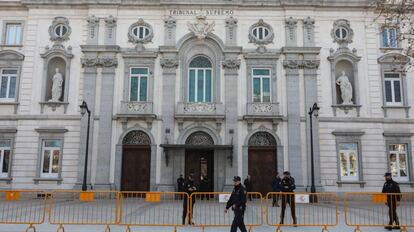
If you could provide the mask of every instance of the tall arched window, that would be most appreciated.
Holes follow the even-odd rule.
[[[209,59],[203,56],[197,56],[190,62],[189,69],[189,74],[188,102],[212,102],[212,65]]]

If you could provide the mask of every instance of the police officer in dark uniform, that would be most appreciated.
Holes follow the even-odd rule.
[[[386,181],[383,186],[382,193],[393,193],[388,195],[387,196],[387,200],[386,204],[389,208],[389,225],[384,228],[390,230],[395,229],[400,229],[398,216],[397,213],[396,209],[398,204],[401,199],[401,195],[398,193],[401,193],[398,183],[393,180],[391,174],[392,173],[387,172],[384,176]],[[394,221],[396,226],[393,227],[393,223]]]
[[[272,191],[277,193],[281,192],[281,179],[278,172],[276,172],[276,174],[272,181]],[[273,200],[272,205],[274,207],[279,207],[279,205],[278,203],[280,196],[281,198],[280,194],[277,194],[273,196]]]
[[[295,195],[293,194],[284,194],[283,193],[282,198],[281,219],[280,224],[284,224],[284,220],[286,205],[289,204],[291,209],[291,215],[293,220],[293,224],[297,225],[295,210]],[[281,191],[284,193],[293,193],[293,189],[294,191],[296,189],[295,182],[294,178],[290,176],[290,172],[288,171],[283,172],[284,176],[281,181]]]
[[[194,175],[190,174],[184,184],[184,188],[183,186],[185,192],[188,193],[188,196],[192,196],[190,195],[198,190],[197,189],[194,182],[193,176]],[[185,196],[183,202],[183,207],[182,224],[185,225],[185,221],[187,214],[187,196]],[[192,225],[192,214],[191,216],[192,210],[188,209],[190,210],[190,214],[188,216],[188,224]],[[193,198],[191,207],[194,208],[195,198]]]
[[[242,232],[247,232],[244,222],[244,215],[246,208],[246,200],[247,202],[246,195],[247,193],[245,188],[241,185],[241,178],[238,176],[234,176],[233,180],[234,184],[234,188],[230,197],[226,205],[226,210],[225,208],[224,212],[227,213],[229,208],[231,207],[234,212],[234,219],[231,228],[231,232],[236,232],[238,227]]]
[[[182,174],[180,174],[179,178],[177,180],[177,191],[179,192],[183,192],[184,183],[185,181]]]

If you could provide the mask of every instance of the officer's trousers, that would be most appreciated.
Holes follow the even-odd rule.
[[[185,225],[185,220],[187,216],[187,199],[190,199],[186,196],[188,195],[185,195],[183,201],[183,211],[182,220],[182,224]],[[194,208],[195,200],[195,198],[193,198],[191,203],[191,209],[189,208],[188,219],[188,224],[192,225],[192,214],[193,210],[191,210],[192,209]]]
[[[399,225],[399,221],[396,208],[397,208],[396,201],[394,200],[390,200],[392,201],[388,201],[387,204],[389,208],[389,225],[391,225],[392,226],[395,221],[395,225]]]
[[[282,195],[282,199],[281,214],[281,220],[280,224],[282,224],[284,223],[284,219],[285,215],[286,205],[289,204],[291,211],[291,215],[293,220],[293,224],[296,224],[295,204],[295,195],[291,194],[285,194],[287,195]]]
[[[231,232],[237,232],[237,228],[238,228],[242,231],[240,232],[247,232],[244,222],[244,215],[245,209],[236,209],[238,208],[234,209],[234,219],[231,228]]]

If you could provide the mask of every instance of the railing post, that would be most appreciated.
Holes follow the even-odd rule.
[[[30,224],[26,230],[25,231],[25,232],[29,232],[31,230],[34,232],[36,232],[36,230],[34,226],[32,225],[34,224]]]
[[[58,232],[64,232],[65,231],[63,225],[61,224],[59,224],[57,231]]]

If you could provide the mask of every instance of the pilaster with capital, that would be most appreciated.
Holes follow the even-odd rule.
[[[238,21],[235,17],[234,19],[232,16],[225,20],[226,34],[226,45],[229,46],[236,46],[237,44],[237,31]]]
[[[293,47],[297,46],[297,24],[298,20],[291,17],[285,20],[286,36],[286,46],[289,46]]]
[[[163,106],[161,110],[162,118],[163,121],[162,126],[162,132],[163,136],[162,140],[165,143],[174,143],[175,120],[174,116],[176,104],[175,100],[176,98],[176,91],[174,91],[176,88],[176,81],[177,69],[179,65],[177,54],[164,53],[162,58],[160,60],[160,64],[162,68],[162,98]]]
[[[314,40],[314,36],[315,20],[309,17],[308,17],[304,19],[303,24],[303,41],[304,47],[311,47],[315,46]]]
[[[105,23],[105,31],[104,44],[107,45],[115,45],[116,43],[116,34],[117,22],[117,18],[116,18],[111,15],[108,16],[108,17],[104,19]]]
[[[165,45],[169,45],[171,46],[175,45],[176,41],[176,21],[172,16],[168,16],[168,17],[164,19],[164,23],[165,37],[164,42],[165,40]]]
[[[95,17],[95,15],[93,15],[88,18],[87,19],[88,33],[87,40],[87,44],[90,45],[96,45],[98,44],[99,26],[99,22],[100,22],[99,18]]]

